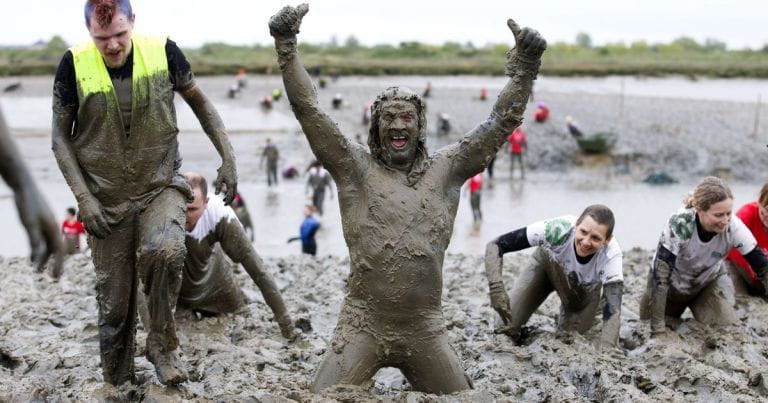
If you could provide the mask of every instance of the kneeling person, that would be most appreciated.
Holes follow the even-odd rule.
[[[208,199],[206,179],[199,174],[191,172],[184,174],[194,193],[194,201],[187,205],[185,242],[187,250],[182,283],[178,303],[184,307],[214,313],[229,313],[235,311],[244,305],[244,296],[235,282],[224,255],[225,254],[236,263],[241,263],[247,272],[262,292],[264,299],[273,312],[284,337],[291,339],[296,336],[296,332],[281,296],[274,282],[260,257],[256,252],[232,208],[227,206],[217,197]]]
[[[538,222],[503,235],[487,244],[485,259],[486,274],[488,278],[492,306],[500,315],[504,324],[496,333],[505,333],[519,341],[521,328],[552,291],[556,291],[561,300],[558,328],[586,333],[592,326],[599,303],[602,288],[606,300],[601,338],[601,347],[612,347],[617,345],[620,327],[621,302],[623,291],[622,255],[619,244],[612,236],[615,221],[612,211],[604,205],[593,205],[586,208],[578,219],[574,216],[564,216]],[[502,257],[504,253],[525,249],[532,246],[540,247],[533,254],[534,263],[521,273],[514,284],[511,301],[505,290],[502,278]]]
[[[664,334],[668,325],[676,326],[685,310],[689,307],[696,321],[710,325],[729,325],[739,323],[734,306],[735,300],[733,283],[724,264],[724,260],[731,248],[736,248],[754,270],[761,284],[768,285],[768,261],[750,231],[738,217],[732,217],[733,195],[726,183],[717,177],[705,177],[685,200],[685,206],[673,214],[664,227],[648,276],[646,290],[640,302],[640,318],[651,322],[651,335],[656,336]]]

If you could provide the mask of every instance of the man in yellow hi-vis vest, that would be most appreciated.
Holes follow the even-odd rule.
[[[188,379],[179,352],[173,315],[181,281],[185,253],[185,204],[193,199],[191,191],[179,170],[181,163],[178,148],[174,92],[179,92],[194,112],[222,159],[215,185],[217,192],[226,191],[225,203],[230,203],[236,192],[236,171],[234,154],[221,119],[210,102],[196,85],[189,64],[175,43],[168,39],[132,34],[135,18],[129,0],[87,0],[85,7],[85,19],[92,41],[70,48],[62,58],[54,81],[52,143],[58,164],[79,205],[79,217],[88,232],[96,276],[102,368],[105,381],[115,385],[133,380],[134,341],[137,321],[136,292],[146,293],[151,318],[148,326],[147,357],[155,366],[159,380],[165,384],[175,384]],[[138,291],[139,279],[144,288]]]

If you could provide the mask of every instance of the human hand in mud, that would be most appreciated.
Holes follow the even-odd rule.
[[[507,24],[514,36],[516,45],[513,51],[508,52],[508,60],[516,58],[528,62],[534,62],[539,60],[547,46],[546,41],[536,30],[528,27],[521,29],[513,19],[508,19]]]
[[[224,201],[225,205],[230,205],[234,199],[234,198],[237,193],[237,176],[235,164],[227,161],[226,160],[218,170],[217,169],[218,174],[216,179],[213,184],[216,196],[222,192],[225,193]]]
[[[21,192],[17,193],[15,199],[20,218],[28,234],[30,246],[32,262],[37,265],[37,272],[43,272],[50,257],[54,256],[52,277],[57,278],[61,276],[63,257],[62,242],[57,224],[53,215],[46,203],[35,187],[27,187]]]
[[[519,333],[519,329],[514,329],[508,325],[512,320],[512,313],[508,295],[505,290],[502,282],[494,282],[489,284],[490,292],[491,306],[500,316],[504,325],[494,330],[497,335],[503,333],[515,338]]]
[[[92,196],[88,196],[80,201],[79,204],[78,218],[83,224],[87,232],[91,235],[97,238],[102,239],[106,238],[111,232],[103,209],[100,202]]]
[[[271,17],[269,23],[270,35],[277,39],[281,39],[294,37],[298,34],[302,19],[307,13],[309,8],[307,4],[303,3],[294,8],[295,7],[287,6],[283,7],[279,12]]]

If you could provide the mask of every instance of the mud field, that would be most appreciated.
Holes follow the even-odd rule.
[[[277,401],[457,401],[753,401],[767,398],[768,313],[762,300],[739,300],[740,325],[719,329],[703,327],[687,316],[675,334],[660,340],[648,341],[648,324],[637,320],[638,302],[645,283],[650,252],[638,249],[625,252],[625,293],[622,315],[621,350],[601,354],[588,339],[577,335],[555,335],[554,329],[559,302],[553,294],[530,320],[531,332],[522,346],[516,346],[503,335],[493,335],[496,317],[489,305],[482,263],[478,257],[449,254],[444,269],[444,315],[449,334],[476,389],[444,397],[413,392],[398,370],[382,369],[371,383],[360,387],[340,386],[315,396],[308,391],[313,375],[329,342],[342,297],[349,261],[333,257],[266,259],[293,315],[306,325],[302,339],[291,344],[282,339],[269,311],[248,276],[240,269],[236,277],[250,301],[239,314],[199,318],[189,311],[178,310],[178,331],[191,380],[174,389],[160,386],[148,361],[143,357],[145,333],[139,329],[137,361],[138,386],[117,390],[102,383],[99,363],[93,271],[90,260],[83,256],[68,259],[64,280],[55,284],[46,276],[37,274],[20,258],[2,258],[0,280],[4,286],[0,306],[0,401],[32,400],[49,401],[75,401],[111,398],[156,401],[206,400]],[[521,255],[505,258],[505,280],[508,288],[529,257]]]
[[[534,97],[552,108],[552,119],[543,125],[532,122],[533,104],[529,105],[523,126],[529,137],[527,182],[509,178],[509,159],[499,153],[494,190],[484,190],[485,222],[478,232],[473,230],[468,206],[460,206],[452,242],[444,267],[443,311],[452,341],[476,389],[443,398],[414,392],[397,370],[384,368],[368,386],[336,388],[315,396],[308,389],[334,329],[349,269],[336,200],[326,200],[327,213],[318,237],[321,258],[298,257],[298,246],[284,244],[298,230],[305,178],[282,182],[278,191],[267,190],[265,170],[259,166],[260,150],[268,136],[281,149],[280,169],[291,165],[303,170],[313,158],[284,97],[268,113],[259,109],[258,99],[280,85],[278,77],[251,77],[248,88],[233,101],[224,96],[234,77],[206,77],[198,80],[221,113],[236,152],[241,192],[249,202],[256,230],[255,248],[264,256],[292,314],[306,329],[302,339],[291,344],[282,339],[258,290],[241,268],[236,276],[250,302],[239,314],[202,318],[189,311],[177,311],[179,336],[191,379],[177,388],[161,387],[144,355],[145,332],[138,330],[137,386],[116,390],[101,382],[93,267],[85,255],[69,258],[59,284],[35,272],[23,257],[28,251],[9,190],[0,183],[0,219],[9,224],[0,242],[0,401],[76,401],[105,399],[159,401],[488,401],[751,401],[768,399],[768,312],[762,299],[739,300],[740,325],[722,329],[707,328],[688,318],[674,334],[661,341],[648,339],[648,324],[637,321],[638,302],[644,288],[651,252],[666,217],[678,208],[681,197],[703,175],[717,173],[733,181],[737,206],[753,199],[765,178],[768,107],[763,103],[757,136],[753,136],[756,110],[753,93],[768,98],[766,81],[737,80],[728,84],[689,83],[684,80],[629,80],[622,98],[617,79],[539,79]],[[552,295],[530,321],[531,333],[523,346],[514,346],[505,336],[492,334],[498,318],[490,307],[481,257],[485,243],[494,236],[539,219],[567,213],[576,214],[590,202],[603,202],[616,209],[618,238],[625,250],[621,350],[600,354],[586,337],[553,334],[559,301]],[[407,85],[419,93],[430,80],[433,92],[428,101],[429,151],[457,138],[485,118],[504,79],[479,77],[343,77],[319,92],[320,102],[348,138],[360,133],[365,142],[367,128],[361,124],[363,106],[389,85]],[[0,101],[22,154],[58,218],[73,201],[50,151],[50,77],[23,78],[23,91],[1,96]],[[186,105],[177,100],[184,167],[213,178],[220,161]],[[585,132],[611,130],[620,134],[612,157],[584,157],[562,126],[566,115],[573,115]],[[682,183],[666,188],[637,186],[640,180],[653,171],[665,171]],[[509,290],[528,253],[505,257],[505,281]],[[454,131],[446,137],[435,136],[436,112],[450,113]],[[331,109],[331,99],[337,91],[345,95],[342,109]],[[489,101],[474,100],[482,87],[489,89]],[[1,78],[0,87],[15,79]]]

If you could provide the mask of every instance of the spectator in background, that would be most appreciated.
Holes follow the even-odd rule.
[[[523,156],[527,145],[527,136],[519,126],[508,136],[508,140],[510,153],[510,179],[513,179],[514,167],[516,162],[519,164],[521,173],[521,179],[524,179],[525,173],[525,165]]]
[[[534,113],[534,120],[539,123],[542,123],[548,120],[550,113],[549,109],[544,102],[537,102],[537,107]]]
[[[64,250],[67,255],[72,255],[80,251],[80,236],[86,234],[85,228],[81,222],[76,219],[76,209],[73,207],[68,207],[66,211],[64,220],[61,226],[61,230],[64,240]]]

